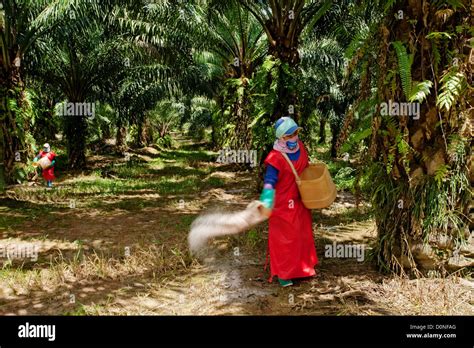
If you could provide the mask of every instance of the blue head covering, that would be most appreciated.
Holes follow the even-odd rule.
[[[293,133],[298,129],[300,128],[296,123],[291,117],[282,117],[276,121],[275,124],[275,130],[276,138],[278,139],[286,135],[289,135]]]

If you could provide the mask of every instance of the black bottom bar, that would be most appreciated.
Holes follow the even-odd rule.
[[[260,346],[268,344],[280,344],[305,347],[335,347],[339,346],[364,347],[368,345],[387,346],[428,346],[473,347],[474,341],[473,335],[474,317],[402,317],[398,316],[386,317],[55,317],[0,317],[0,348],[37,346],[38,347],[58,346],[67,347],[102,347],[106,345],[136,347],[157,346],[207,346],[211,345],[230,346]]]

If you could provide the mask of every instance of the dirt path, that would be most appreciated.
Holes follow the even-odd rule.
[[[240,209],[256,197],[253,178],[250,173],[232,171],[231,167],[210,162],[213,157],[185,138],[179,138],[180,149],[160,153],[152,150],[133,155],[137,162],[131,166],[115,167],[109,165],[122,160],[105,156],[94,159],[95,172],[60,178],[55,190],[47,191],[40,187],[27,186],[13,187],[8,196],[17,198],[28,197],[28,203],[2,199],[0,209],[3,214],[1,246],[33,243],[39,247],[38,261],[5,263],[0,275],[0,314],[128,314],[191,315],[238,314],[269,315],[288,314],[327,315],[400,314],[458,314],[473,313],[472,282],[455,279],[444,280],[444,301],[427,307],[422,304],[432,296],[440,296],[438,280],[410,280],[381,276],[367,259],[327,257],[325,249],[334,245],[356,245],[365,250],[366,257],[375,238],[374,222],[367,218],[366,206],[356,207],[352,194],[341,192],[331,208],[313,214],[314,232],[320,264],[315,278],[298,281],[292,288],[283,288],[267,281],[269,271],[264,271],[267,229],[265,223],[246,234],[214,240],[205,257],[199,260],[193,259],[187,254],[186,238],[190,224],[201,211],[215,208]]]

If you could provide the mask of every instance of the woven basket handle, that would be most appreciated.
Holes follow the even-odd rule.
[[[282,152],[283,157],[284,157],[290,166],[292,171],[294,174],[297,184],[300,185],[301,181],[300,177],[298,176],[297,172],[294,167],[291,161],[287,155],[287,154]]]

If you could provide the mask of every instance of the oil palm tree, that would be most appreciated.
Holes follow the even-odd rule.
[[[314,28],[325,16],[331,7],[333,2],[329,0],[269,0],[261,1],[239,0],[240,4],[250,12],[260,24],[264,30],[267,38],[268,48],[268,54],[272,56],[275,60],[283,64],[276,64],[279,70],[278,75],[281,79],[298,79],[300,72],[297,68],[301,60],[299,50],[302,38],[307,33],[311,32]],[[299,104],[297,88],[292,88],[294,84],[282,82],[278,91],[275,106],[271,116],[273,120],[287,114],[289,106],[292,105],[295,109],[295,117],[299,118]]]
[[[244,9],[234,0],[224,6],[212,2],[207,6],[198,8],[202,22],[202,45],[197,57],[199,62],[207,67],[209,72],[207,77],[214,87],[214,94],[220,102],[221,108],[217,122],[222,126],[223,134],[219,137],[223,140],[221,145],[239,149],[250,149],[252,143],[251,132],[249,125],[251,121],[250,108],[249,85],[257,67],[261,64],[266,53],[266,44],[263,29],[250,13]]]
[[[28,150],[24,137],[25,127],[20,126],[18,122],[22,117],[20,114],[25,103],[25,67],[27,63],[25,59],[35,43],[60,23],[64,23],[71,9],[75,7],[82,10],[85,6],[80,1],[68,0],[55,1],[47,0],[5,0],[1,2],[0,13],[0,86],[1,90],[0,111],[0,134],[0,170],[4,175],[7,182],[12,182],[15,175],[15,162],[25,162]]]
[[[41,77],[43,81],[60,92],[66,101],[75,105],[84,105],[88,103],[92,109],[95,105],[95,99],[101,91],[106,91],[111,88],[110,81],[126,67],[124,63],[124,50],[128,47],[127,42],[116,37],[109,38],[104,23],[94,22],[80,28],[61,28],[61,30],[49,35],[39,42],[37,52],[40,52],[32,74],[37,77]],[[66,139],[69,165],[71,169],[83,168],[85,164],[86,141],[88,121],[89,116],[82,113],[70,114],[63,118],[64,134]]]
[[[117,88],[112,101],[121,115],[117,120],[117,139],[122,138],[124,124],[133,124],[137,126],[139,135],[136,140],[137,146],[145,145],[147,136],[146,131],[150,123],[147,119],[150,110],[154,110],[157,104],[174,99],[183,101],[193,94],[212,93],[203,74],[202,68],[195,58],[195,42],[199,40],[199,27],[197,21],[198,15],[193,3],[178,3],[167,1],[159,2],[137,1],[132,10],[119,11],[116,16],[120,27],[140,50],[141,54],[128,60],[130,67],[125,73],[120,75],[115,84]],[[187,103],[182,102],[183,106]]]
[[[473,267],[474,260],[465,254],[470,225],[469,209],[472,193],[470,182],[472,171],[469,164],[472,159],[472,131],[469,126],[469,115],[473,111],[472,68],[472,31],[469,6],[464,1],[427,1],[420,3],[399,1],[378,5],[387,12],[384,20],[356,45],[355,55],[359,61],[374,62],[372,52],[376,51],[376,67],[373,75],[366,75],[375,80],[377,88],[374,92],[368,83],[361,91],[374,107],[371,113],[370,143],[372,202],[374,207],[378,234],[378,242],[375,255],[380,266],[385,269],[447,272]],[[398,113],[393,107],[387,114],[383,109],[388,102],[403,103],[417,103],[419,113],[410,113],[407,109]]]
[[[304,83],[301,87],[300,92],[300,97],[302,101],[300,122],[303,128],[310,129],[314,124],[312,119],[314,115],[315,110],[317,110],[320,118],[319,133],[321,143],[325,141],[325,123],[329,121],[332,133],[332,138],[331,155],[335,158],[335,146],[338,134],[349,98],[342,90],[343,86],[347,83],[344,73],[344,51],[339,42],[334,37],[328,36],[321,37],[313,35],[306,38],[300,50],[302,58],[301,67]]]

